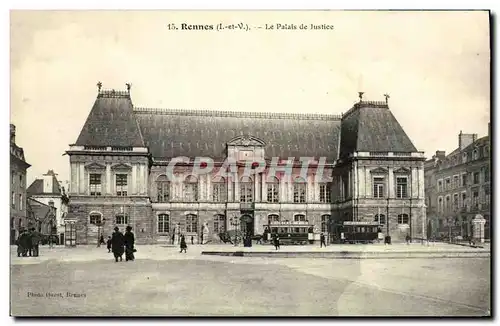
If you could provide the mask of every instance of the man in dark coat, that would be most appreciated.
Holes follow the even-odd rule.
[[[324,245],[326,247],[325,235],[322,233],[321,232],[320,239],[320,247],[321,249]]]
[[[27,254],[27,256],[32,256],[33,247],[32,244],[32,229],[29,229],[26,233],[26,247],[25,247]]]
[[[126,231],[124,237],[125,250],[126,260],[127,261],[131,260],[132,262],[135,258],[134,255],[134,248],[135,238],[133,233],[131,232],[132,228],[131,226],[126,226]]]
[[[115,259],[115,263],[116,261],[117,263],[119,258],[121,262],[122,260],[122,256],[124,252],[124,244],[125,246],[124,239],[124,235],[120,232],[118,227],[115,227],[114,230],[115,231],[112,235],[111,243],[112,247],[112,251],[114,255]]]
[[[27,237],[26,230],[22,229],[21,231],[20,229],[20,234],[16,242],[17,246],[17,251],[18,257],[25,256],[26,256],[27,246]]]
[[[180,242],[180,252],[181,254],[183,250],[186,254],[187,252],[187,245],[185,240],[185,236],[183,235],[181,235]]]
[[[42,235],[34,228],[32,228],[31,231],[31,240],[32,248],[33,252],[32,253],[34,257],[38,257],[39,255],[39,243],[41,240]]]

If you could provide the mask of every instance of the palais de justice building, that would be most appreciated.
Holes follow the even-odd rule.
[[[316,236],[332,229],[328,226],[344,221],[379,221],[385,234],[391,235],[394,241],[401,240],[408,234],[417,239],[425,235],[426,212],[424,204],[424,156],[415,147],[388,107],[387,101],[366,101],[362,99],[343,115],[256,113],[191,110],[149,109],[135,107],[132,103],[129,86],[127,91],[105,90],[99,87],[97,97],[77,140],[67,152],[71,164],[70,204],[67,218],[76,222],[77,244],[95,243],[101,229],[105,237],[118,225],[122,231],[128,224],[132,226],[139,243],[154,243],[168,240],[173,232],[180,232],[198,241],[203,225],[208,225],[210,241],[219,242],[217,231],[237,228],[255,234],[261,234],[269,220],[307,221],[314,224]],[[193,161],[195,157],[211,157],[216,166],[211,174],[192,175],[192,165],[176,164],[175,173],[181,181],[169,179],[165,170],[170,159],[181,156],[188,157]],[[267,173],[273,157],[279,157],[279,166],[293,166],[292,179],[287,179],[282,173],[268,180]],[[241,175],[245,164],[263,158],[268,166],[263,172],[247,177]],[[237,161],[239,167],[224,178],[216,178],[215,174],[228,157]],[[305,179],[300,177],[300,156],[313,158]],[[322,180],[314,176],[321,167],[324,171]],[[326,158],[325,164],[320,163],[322,157]]]

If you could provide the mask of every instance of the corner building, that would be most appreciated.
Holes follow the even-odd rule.
[[[218,231],[236,229],[262,235],[266,223],[277,220],[308,221],[313,224],[315,234],[332,231],[332,226],[343,221],[381,221],[384,233],[391,235],[394,241],[403,240],[407,233],[416,238],[423,237],[425,223],[423,153],[418,152],[391,112],[386,102],[359,101],[345,115],[254,113],[196,110],[149,109],[133,107],[129,91],[99,90],[96,101],[75,144],[67,151],[71,166],[70,205],[67,218],[76,221],[77,244],[95,243],[99,234],[110,235],[115,225],[123,229],[129,224],[133,227],[138,243],[154,243],[170,241],[172,234],[180,232],[198,243],[203,226],[208,226],[210,242],[218,242]],[[214,161],[213,172],[199,175],[193,174],[193,164],[176,164],[174,173],[178,178],[170,180],[166,173],[168,163],[175,157],[188,157],[192,162],[198,157],[208,157]],[[242,174],[245,167],[257,161],[266,162],[266,168],[249,177]],[[224,177],[215,176],[228,158],[236,161],[238,166]],[[273,177],[267,175],[275,162],[279,167],[288,166],[292,172],[289,178],[282,171]],[[301,158],[306,158],[310,163],[306,173],[301,173]]]

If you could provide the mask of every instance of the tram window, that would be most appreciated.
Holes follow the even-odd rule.
[[[361,233],[364,233],[365,231],[365,227],[361,227]]]
[[[279,230],[275,227],[272,228],[272,233],[277,233],[277,230]]]
[[[300,229],[298,228],[294,228],[294,232],[297,233],[301,232],[300,231]]]

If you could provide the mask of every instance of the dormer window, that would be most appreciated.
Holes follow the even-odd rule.
[[[478,159],[478,154],[479,154],[477,149],[474,149],[473,154],[473,159],[476,160]]]
[[[462,155],[462,163],[465,163],[463,164],[467,163],[467,154],[465,151]]]

